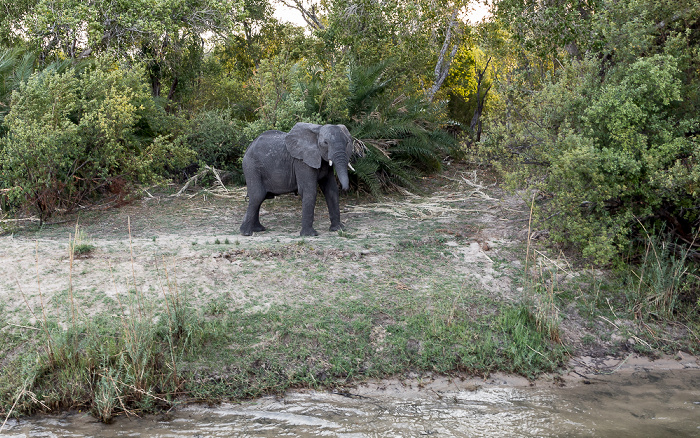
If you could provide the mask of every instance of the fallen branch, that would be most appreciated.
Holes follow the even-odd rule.
[[[224,184],[219,173],[222,171],[209,166],[204,166],[204,168],[197,174],[189,178],[182,188],[176,193],[169,196],[174,197],[179,197],[183,195],[192,184],[196,184],[199,179],[210,173],[214,176],[216,188],[212,189],[202,189],[200,192],[190,195],[190,199],[202,192],[211,194],[214,196],[229,198],[236,198],[246,195],[241,193],[246,188],[234,189],[228,189]]]

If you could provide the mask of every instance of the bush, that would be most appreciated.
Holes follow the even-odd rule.
[[[104,61],[82,72],[72,68],[63,73],[51,70],[35,73],[12,94],[11,109],[4,121],[8,133],[0,141],[0,187],[3,191],[7,207],[38,214],[42,221],[59,211],[68,211],[84,201],[94,201],[108,193],[122,196],[136,184],[155,181],[170,167],[182,166],[194,156],[181,144],[170,141],[163,131],[165,112],[155,104],[145,83],[141,69],[123,68]]]
[[[197,115],[192,121],[185,140],[190,149],[196,152],[200,165],[209,165],[216,168],[234,172],[240,175],[242,157],[250,141],[242,133],[245,124],[239,120],[233,119],[225,112],[213,110],[203,112]]]
[[[650,230],[665,221],[681,240],[693,241],[692,223],[700,217],[698,210],[691,208],[697,204],[700,169],[697,165],[700,154],[696,136],[697,122],[696,115],[680,110],[684,86],[677,58],[659,54],[610,68],[602,83],[597,59],[570,65],[525,103],[520,124],[511,120],[509,129],[504,123],[496,127],[486,144],[505,148],[521,161],[537,165],[516,167],[510,173],[510,181],[530,181],[543,193],[551,194],[551,198],[539,205],[539,218],[545,218],[557,241],[575,245],[588,259],[605,264],[621,252],[638,233],[639,223],[646,222]]]
[[[517,23],[508,29],[533,44],[534,52],[521,45],[514,45],[510,71],[497,77],[499,92],[506,100],[500,114],[491,114],[491,128],[483,144],[485,153],[501,160],[501,167],[515,185],[535,188],[543,195],[537,209],[541,227],[549,227],[557,241],[573,246],[591,261],[606,263],[621,253],[631,241],[644,242],[648,239],[641,229],[668,231],[676,243],[694,246],[699,224],[700,150],[700,98],[698,8],[693,2],[656,2],[648,0],[621,2],[605,0],[578,10],[581,28],[562,41],[559,27],[546,28],[525,17],[538,16],[548,22],[557,14],[570,12],[565,8],[533,7],[524,12],[521,4],[502,4],[501,19]]]

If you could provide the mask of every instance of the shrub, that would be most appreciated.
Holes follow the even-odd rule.
[[[596,60],[569,66],[528,101],[521,114],[523,123],[510,121],[510,130],[502,123],[485,144],[492,146],[499,143],[520,160],[537,166],[517,167],[510,174],[511,181],[532,181],[541,192],[551,194],[551,199],[539,205],[539,217],[546,218],[556,240],[577,246],[584,256],[598,263],[605,263],[617,255],[638,232],[639,222],[646,222],[653,228],[655,222],[666,222],[681,239],[692,241],[692,223],[700,216],[692,206],[697,204],[700,169],[697,165],[700,151],[694,132],[698,122],[694,115],[681,110],[683,85],[677,59],[669,55],[653,55],[611,68],[601,84]]]
[[[500,115],[491,118],[492,128],[483,144],[491,157],[505,158],[502,168],[514,184],[533,187],[544,195],[536,210],[543,226],[549,228],[556,240],[580,250],[591,262],[608,263],[632,242],[646,242],[642,226],[649,230],[667,230],[676,243],[693,246],[700,218],[698,206],[700,181],[699,105],[698,10],[685,2],[660,3],[647,0],[620,2],[606,1],[590,5],[596,13],[581,11],[582,33],[570,34],[575,40],[563,41],[572,57],[567,60],[563,51],[558,52],[555,63],[544,62],[541,55],[514,46],[513,68],[499,78],[499,95],[507,99]],[[555,26],[549,32],[540,27],[530,38],[551,54],[556,53],[547,41],[556,41],[561,33]],[[514,8],[518,28],[509,29],[522,36],[536,28],[516,17],[524,10],[515,4],[503,6]],[[545,16],[558,11],[535,6],[530,11]]]
[[[53,70],[36,72],[12,94],[11,108],[4,121],[7,131],[6,137],[0,139],[0,189],[4,190],[8,207],[38,214],[42,221],[57,212],[70,210],[82,202],[96,199],[109,192],[122,196],[137,183],[157,180],[168,166],[178,166],[192,159],[192,153],[182,146],[158,135],[163,126],[164,111],[156,106],[149,93],[141,69],[121,67],[101,60],[97,65],[82,72],[70,67],[63,73]]]
[[[209,165],[219,169],[236,172],[240,175],[242,157],[250,141],[243,134],[244,123],[230,117],[227,113],[222,111],[213,110],[200,113],[193,119],[185,139],[187,144],[196,154],[201,165]]]

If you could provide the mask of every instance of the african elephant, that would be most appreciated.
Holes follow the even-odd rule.
[[[339,192],[332,166],[334,168],[344,191],[349,188],[348,167],[352,169],[349,159],[353,149],[353,139],[345,125],[320,125],[305,123],[297,123],[289,133],[273,130],[264,132],[250,144],[243,158],[242,164],[246,182],[249,201],[246,213],[240,229],[241,234],[247,236],[266,229],[259,221],[259,210],[263,200],[273,198],[277,195],[294,192],[302,197],[302,219],[301,236],[317,236],[317,231],[313,228],[314,212],[318,183],[323,193],[328,207],[331,225],[329,231],[336,231],[344,228],[340,221]]]

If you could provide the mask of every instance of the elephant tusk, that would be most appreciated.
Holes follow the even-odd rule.
[[[348,167],[354,172],[356,172],[356,171],[350,163],[348,163]]]
[[[333,164],[332,160],[329,160],[329,166],[331,166],[332,168]]]

